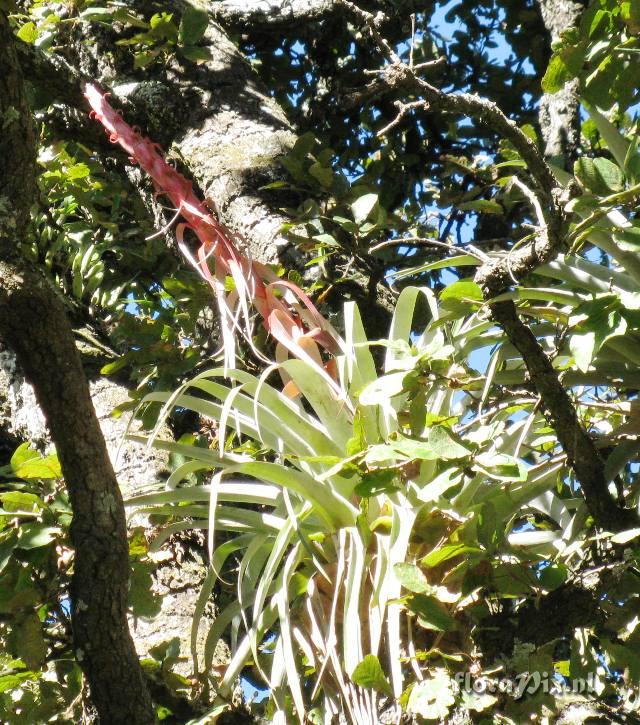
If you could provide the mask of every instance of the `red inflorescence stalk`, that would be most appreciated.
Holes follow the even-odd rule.
[[[232,366],[234,359],[234,328],[242,331],[251,343],[250,306],[254,307],[261,316],[266,329],[286,348],[297,357],[319,364],[320,358],[317,343],[333,355],[340,349],[340,338],[327,320],[320,314],[306,294],[297,286],[276,276],[270,269],[243,256],[233,243],[231,233],[215,219],[196,196],[191,183],[167,163],[158,145],[141,135],[138,130],[129,126],[119,113],[111,107],[106,98],[95,86],[88,84],[84,93],[92,109],[91,115],[100,121],[113,143],[118,143],[141,167],[152,179],[158,191],[168,196],[185,223],[178,226],[177,234],[181,249],[215,291],[220,311],[226,364]],[[196,262],[182,241],[182,230],[189,227],[196,235],[201,243]],[[225,277],[231,275],[236,290],[228,295],[225,291]],[[214,262],[214,274],[210,271],[209,260]]]

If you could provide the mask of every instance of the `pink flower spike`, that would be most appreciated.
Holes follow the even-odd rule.
[[[89,116],[100,121],[112,142],[120,145],[151,178],[157,193],[168,196],[177,214],[159,234],[167,231],[180,215],[185,221],[176,227],[177,244],[187,259],[213,290],[218,303],[226,366],[234,365],[234,330],[239,330],[260,359],[265,357],[253,345],[250,307],[254,307],[263,319],[264,327],[290,352],[316,366],[335,385],[325,372],[317,345],[321,345],[329,354],[336,354],[343,345],[341,338],[327,320],[321,315],[307,295],[295,284],[278,278],[270,269],[243,256],[234,245],[234,235],[216,220],[195,194],[191,183],[165,160],[159,145],[144,137],[138,127],[131,127],[107,101],[108,94],[102,93],[92,83],[85,87],[85,96],[92,109]],[[182,239],[185,228],[190,228],[201,242],[196,259]],[[236,292],[225,294],[225,275],[233,277]],[[281,297],[274,294],[276,288],[285,292]],[[214,264],[214,271],[208,266],[211,259]]]

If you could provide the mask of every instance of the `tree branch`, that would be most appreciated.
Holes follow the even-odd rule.
[[[13,37],[6,15],[0,11],[0,115],[5,131],[0,155],[0,337],[14,350],[47,420],[58,453],[73,512],[71,538],[75,549],[74,570],[71,587],[74,652],[90,686],[91,700],[103,725],[127,722],[146,724],[156,720],[127,623],[129,563],[125,513],[122,499],[93,406],[72,331],[61,301],[46,278],[18,259],[16,242],[24,235],[35,190],[35,140]]]
[[[445,93],[418,76],[419,69],[413,69],[403,62],[394,61],[380,70],[378,79],[373,82],[374,90],[373,95],[380,95],[381,89],[410,92],[422,99],[422,104],[412,101],[414,109],[422,106],[423,110],[437,110],[448,113],[454,113],[474,118],[492,131],[497,133],[512,143],[527,165],[527,169],[537,184],[538,192],[549,197],[552,189],[558,186],[557,180],[534,141],[523,132],[516,123],[507,117],[494,102],[466,93]]]
[[[554,430],[581,487],[589,510],[597,525],[609,531],[620,531],[639,525],[636,512],[619,507],[608,489],[604,462],[597,448],[580,423],[574,403],[559,379],[559,375],[530,328],[519,319],[515,305],[510,301],[489,303],[493,319],[500,325],[521,355],[528,371],[530,379],[541,399],[545,416]]]
[[[213,15],[222,25],[234,30],[240,30],[244,28],[257,29],[273,29],[287,27],[291,27],[321,19],[331,12],[335,11],[337,6],[335,0],[223,0],[212,5]]]

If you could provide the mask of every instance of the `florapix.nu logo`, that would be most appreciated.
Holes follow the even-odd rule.
[[[566,678],[554,673],[533,671],[520,673],[510,677],[495,678],[487,676],[475,676],[469,672],[457,672],[453,678],[461,691],[472,692],[476,694],[495,694],[502,693],[507,694],[515,699],[519,699],[526,694],[532,695],[541,692],[552,695],[573,694],[590,694],[596,692],[596,673],[588,673],[586,677]]]

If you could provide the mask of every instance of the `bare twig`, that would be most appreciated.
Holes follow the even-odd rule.
[[[372,253],[387,248],[395,246],[408,246],[412,247],[421,246],[434,246],[457,252],[467,253],[483,262],[487,261],[488,256],[476,249],[462,248],[456,245],[429,238],[410,236],[401,238],[388,240],[379,243],[369,248],[369,252]]]
[[[413,60],[414,56],[415,32],[416,28],[416,18],[415,13],[411,13],[411,40],[410,49],[409,64],[410,68],[414,69],[414,64]]]
[[[413,66],[413,71],[416,72],[426,69],[434,67],[441,64],[446,60],[444,56],[441,56],[433,60],[427,61],[417,64]]]
[[[358,18],[387,57],[393,64],[401,63],[402,61],[385,38],[380,33],[379,28],[385,20],[384,14],[380,11],[375,15],[364,10],[348,0],[337,0],[338,4],[343,6],[354,16]]]
[[[398,115],[388,124],[377,132],[376,137],[379,138],[388,135],[389,131],[396,127],[411,110],[419,108],[423,108],[424,110],[425,105],[423,101],[410,102],[404,104],[398,101],[396,101],[394,105],[399,109]]]

